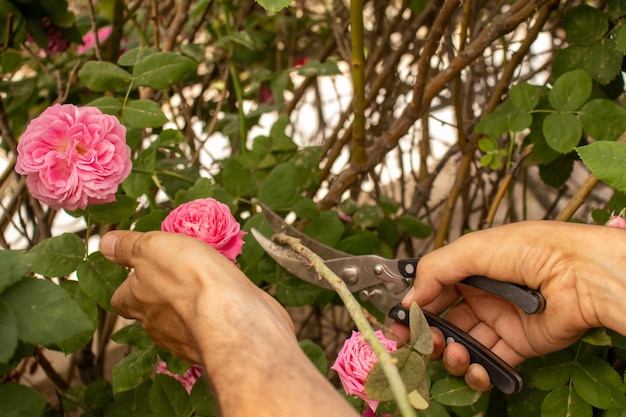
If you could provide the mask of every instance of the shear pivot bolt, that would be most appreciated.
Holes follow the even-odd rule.
[[[352,267],[347,267],[349,268],[344,268],[342,271],[341,277],[345,283],[351,285],[351,284],[355,284],[358,280],[358,271],[356,268]]]

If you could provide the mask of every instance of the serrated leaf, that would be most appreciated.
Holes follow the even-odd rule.
[[[213,196],[214,189],[212,180],[208,178],[202,177],[197,180],[193,186],[186,190],[180,190],[176,195],[175,202],[176,206],[180,205],[184,203],[198,199],[208,198]]]
[[[592,407],[579,396],[570,384],[566,385],[563,385],[550,392],[545,398],[541,406],[541,417],[592,417]]]
[[[0,398],[3,398],[0,402],[0,415],[7,417],[39,417],[43,415],[47,403],[46,399],[33,389],[13,382],[6,382],[0,385]]]
[[[86,345],[93,336],[93,334],[98,324],[99,314],[98,308],[95,302],[90,298],[81,290],[78,282],[73,280],[65,280],[60,285],[68,294],[73,301],[77,304],[89,319],[91,323],[91,328],[62,342],[58,343],[59,348],[65,353],[68,354],[76,351],[80,348]]]
[[[540,89],[536,86],[531,85],[527,83],[520,83],[511,87],[509,94],[510,99],[514,106],[521,110],[531,111],[538,105],[540,96]]]
[[[626,110],[618,104],[612,101],[604,99],[596,99],[588,102],[581,108],[579,117],[583,129],[588,135],[597,140],[608,140],[610,141],[618,139],[626,130]]]
[[[325,76],[338,75],[342,73],[338,66],[336,62],[332,61],[327,61],[322,63],[316,60],[313,60],[306,63],[305,65],[298,69],[298,75],[305,76]]]
[[[112,372],[113,378],[113,390],[115,394],[125,391],[130,390],[139,386],[151,377],[157,358],[156,348],[152,346],[147,348],[137,349],[132,352],[115,365],[114,364]]]
[[[78,266],[77,271],[78,280],[83,291],[101,306],[105,309],[112,312],[113,310],[110,303],[113,294],[120,284],[126,279],[128,272],[126,268],[112,262],[107,259],[99,252],[95,252],[90,255],[86,261]]]
[[[149,394],[152,384],[152,380],[148,379],[137,387],[129,390],[115,394],[115,399],[106,409],[105,417],[154,417],[149,404]]]
[[[133,70],[133,75],[135,78],[135,83],[140,86],[146,86],[155,89],[165,89],[188,78],[196,73],[197,63],[193,60],[187,57],[171,52],[160,52],[151,54],[137,62]]]
[[[102,97],[94,100],[88,103],[88,106],[92,106],[97,108],[101,110],[104,114],[114,115],[118,114],[122,107],[122,103],[117,99],[113,97],[107,97]]]
[[[49,277],[60,277],[65,276],[73,272],[85,256],[85,246],[82,240],[76,235],[72,233],[65,233],[59,236],[49,238],[41,242],[31,249],[27,254],[27,262],[31,262],[31,270],[44,276]]]
[[[269,11],[273,12],[277,12],[290,5],[291,4],[291,0],[257,0],[258,3],[264,8]]]
[[[380,206],[376,205],[364,205],[357,210],[352,217],[354,224],[365,229],[370,228],[378,226],[383,219],[385,215],[383,210]]]
[[[574,43],[581,44],[588,44],[601,39],[607,31],[609,23],[606,15],[597,9],[587,5],[570,8],[565,15],[564,28],[567,34],[568,39]]]
[[[626,407],[626,400],[624,396],[624,385],[619,375],[606,361],[596,357],[589,357],[580,361],[574,369],[573,374],[572,381],[577,393],[587,402],[593,406],[600,409],[615,408],[622,408]]]
[[[615,42],[609,38],[588,46],[581,46],[573,45],[556,52],[554,61],[552,66],[554,75],[557,76],[566,72],[577,69],[584,69],[591,77],[601,85],[609,83],[620,71],[623,54],[615,49]]]
[[[336,212],[332,211],[324,211],[319,214],[319,216],[313,218],[307,225],[304,230],[304,233],[308,236],[316,240],[329,246],[333,246],[338,243],[344,233],[345,227],[343,223],[339,218]]]
[[[236,158],[230,158],[225,161],[221,174],[221,181],[226,191],[237,197],[243,197],[248,195],[250,189],[251,179],[248,171]]]
[[[155,417],[186,417],[191,415],[192,410],[190,398],[182,384],[173,377],[163,374],[156,374],[152,385],[149,396],[150,405]]]
[[[301,197],[298,191],[300,182],[300,178],[297,169],[293,163],[284,163],[275,167],[264,181],[259,185],[258,196],[259,200],[273,210],[290,209]]]
[[[474,403],[481,397],[481,392],[473,390],[468,386],[462,378],[458,377],[449,376],[437,381],[431,386],[431,399],[440,403],[440,404],[452,406],[466,406]]]
[[[430,327],[421,308],[414,301],[411,305],[409,314],[410,320],[410,341],[409,345],[419,353],[424,356],[427,361],[434,349],[434,345],[432,335],[430,331]]]
[[[108,203],[89,206],[86,210],[91,222],[95,223],[110,224],[117,224],[129,219],[134,213],[138,205],[136,198],[131,197],[124,195],[118,195],[115,201]]]
[[[30,268],[30,258],[26,255],[24,251],[4,250],[0,250],[0,265],[3,265],[0,269],[0,293],[4,292],[4,289],[18,281]]]
[[[141,99],[128,101],[123,110],[122,116],[125,124],[127,124],[132,127],[144,128],[151,127],[160,127],[167,122],[167,118],[157,103],[153,101]]]
[[[415,351],[409,347],[405,346],[389,353],[395,361],[395,365],[400,373],[400,375],[408,392],[416,391],[426,378],[426,366],[422,357]],[[376,362],[367,376],[364,386],[365,392],[369,398],[376,400],[384,401],[393,400],[394,396],[380,362]]]
[[[431,230],[429,226],[424,223],[413,216],[406,215],[402,215],[398,217],[398,222],[400,225],[409,236],[419,239],[424,239],[430,236]]]
[[[309,284],[298,278],[286,273],[279,276],[276,285],[276,297],[280,303],[286,306],[298,306],[309,305],[315,302],[322,289]]]
[[[586,165],[594,175],[607,184],[619,191],[626,192],[626,176],[623,169],[624,164],[626,161],[626,143],[618,142],[609,142],[603,141],[576,148],[578,154]]]
[[[136,65],[140,61],[148,57],[149,56],[159,52],[157,48],[142,47],[138,47],[129,50],[120,56],[117,62],[118,65],[131,67]]]
[[[587,72],[581,69],[577,69],[566,73],[560,76],[555,82],[553,87],[548,96],[550,103],[557,111],[564,112],[577,110],[587,101],[591,94],[592,88],[592,81]]]
[[[87,61],[79,72],[80,81],[89,89],[96,92],[112,91],[119,92],[124,92],[129,88],[132,78],[131,74],[113,63],[102,61]]]
[[[153,342],[149,335],[145,331],[138,322],[135,322],[122,328],[116,332],[111,337],[112,340],[119,344],[125,344],[139,348],[146,348],[151,346]]]
[[[524,372],[528,375],[528,382],[530,385],[546,391],[552,390],[567,383],[571,378],[573,369],[574,357],[568,350],[563,350],[539,357],[531,358],[523,363]]]
[[[582,129],[581,124],[576,116],[571,113],[561,113],[560,112],[550,114],[545,118],[542,129],[548,145],[553,149],[561,153],[569,153],[579,143],[582,133]]]
[[[12,286],[3,293],[0,298],[11,310],[17,322],[18,334],[19,339],[27,343],[48,345],[60,343],[79,334],[93,329],[92,323],[83,311],[71,298],[66,291],[46,280],[30,278],[25,278]]]

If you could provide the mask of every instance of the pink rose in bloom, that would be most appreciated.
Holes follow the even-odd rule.
[[[88,51],[96,45],[96,41],[95,36],[93,31],[89,31],[82,37],[83,45],[77,46],[77,54],[81,55]],[[112,26],[107,26],[100,28],[97,32],[98,43],[105,41],[112,33]]]
[[[15,170],[20,174],[27,176],[26,181],[31,194],[40,201],[57,210],[63,208],[69,210],[84,209],[89,205],[113,202],[119,185],[124,181],[131,171],[130,150],[125,140],[126,130],[116,117],[104,114],[95,107],[79,107],[69,104],[57,104],[48,108],[38,117],[32,120],[21,137],[17,147],[18,155]]]
[[[626,220],[621,216],[613,215],[610,219],[606,224],[606,226],[614,227],[624,229],[626,229]]]
[[[337,358],[331,369],[335,370],[338,374],[344,389],[348,395],[355,395],[363,399],[374,412],[381,401],[369,399],[365,392],[364,385],[366,378],[378,359],[368,343],[362,340],[359,332],[353,331],[351,337],[347,339],[339,353]],[[391,352],[397,349],[397,342],[384,337],[382,331],[378,330],[375,333],[387,351]]]
[[[196,365],[192,365],[184,374],[175,374],[168,370],[166,362],[160,361],[157,366],[156,373],[165,374],[174,378],[180,382],[189,394],[190,394],[195,382],[199,379],[203,372],[203,370],[200,366]]]
[[[228,206],[212,198],[206,198],[191,201],[181,205],[172,211],[164,220],[161,225],[161,231],[184,234],[201,240],[210,245],[232,261],[241,253],[245,232],[240,230],[240,226],[231,213]]]

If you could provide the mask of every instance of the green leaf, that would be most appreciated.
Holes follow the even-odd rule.
[[[582,399],[580,397],[576,392],[571,385],[563,385],[550,392],[545,398],[541,407],[541,417],[592,417],[592,407]]]
[[[352,217],[354,224],[364,229],[377,227],[381,223],[385,216],[383,209],[377,205],[364,205],[357,210]]]
[[[449,376],[437,381],[431,386],[431,399],[440,403],[440,404],[452,406],[465,406],[473,404],[480,398],[481,394],[480,392],[472,390],[465,382],[463,378],[457,377]]]
[[[431,400],[429,407],[424,410],[417,410],[417,417],[450,417],[450,415],[446,409],[440,404]]]
[[[119,92],[125,92],[130,86],[132,78],[131,74],[113,63],[102,61],[87,61],[79,72],[80,81],[89,89],[96,92],[112,91]]]
[[[113,390],[115,394],[138,387],[143,383],[150,378],[155,366],[157,358],[156,348],[152,346],[148,348],[136,349],[118,363],[113,366],[112,374],[113,376]]]
[[[525,374],[530,385],[545,391],[552,390],[567,383],[570,379],[573,371],[574,355],[568,350],[563,350],[546,355],[528,359],[522,366]]]
[[[616,49],[621,52],[626,52],[626,25],[622,24],[619,28],[617,32],[616,41]]]
[[[600,409],[615,408],[622,408],[626,407],[626,401],[624,395],[624,385],[618,373],[606,361],[596,357],[589,357],[580,361],[574,369],[572,381],[577,393],[587,402],[593,406]]]
[[[431,231],[430,227],[413,216],[407,215],[402,215],[398,217],[398,222],[407,234],[412,237],[418,239],[424,239],[431,235]]]
[[[187,202],[199,199],[209,198],[213,196],[214,190],[213,183],[211,179],[202,177],[197,180],[193,186],[186,190],[180,190],[176,195],[175,202],[176,206],[180,205]]]
[[[158,52],[150,55],[141,60],[134,66],[133,75],[135,78],[135,83],[140,86],[146,86],[155,89],[165,89],[179,82],[189,78],[196,73],[197,63],[193,60],[187,57],[171,52]]]
[[[591,77],[601,85],[609,83],[620,71],[623,54],[615,49],[615,42],[609,39],[602,41],[589,46],[581,46],[573,45],[556,52],[552,67],[554,76],[576,69],[584,69]]]
[[[509,94],[510,99],[514,106],[521,110],[530,111],[534,109],[538,105],[540,96],[540,88],[526,83],[520,83],[522,84],[517,84],[511,87]]]
[[[149,56],[159,52],[157,48],[141,47],[138,47],[131,49],[120,56],[117,62],[118,66],[124,66],[131,67],[136,65],[140,61],[148,57]]]
[[[425,358],[426,362],[428,360],[434,349],[434,344],[429,325],[421,308],[414,301],[411,305],[409,318],[411,339],[409,345]]]
[[[298,75],[307,77],[314,76],[327,76],[338,75],[342,73],[338,66],[336,62],[332,61],[327,61],[323,63],[316,60],[313,60],[306,63],[305,65],[298,69]]]
[[[626,158],[626,143],[618,142],[609,142],[603,141],[576,148],[576,150],[584,163],[594,175],[607,184],[619,191],[626,192],[626,176],[623,169]]]
[[[226,160],[222,169],[221,176],[222,183],[226,191],[237,197],[243,197],[247,196],[251,188],[251,179],[248,171],[241,162],[234,158],[230,158]]]
[[[73,301],[77,304],[89,319],[91,323],[91,328],[64,341],[58,344],[61,350],[67,354],[77,351],[80,348],[86,345],[92,337],[94,332],[98,325],[99,315],[97,304],[82,291],[77,281],[73,280],[65,280],[60,285],[68,294]]]
[[[87,211],[90,221],[94,223],[111,224],[117,224],[129,219],[134,213],[138,205],[137,199],[124,195],[116,195],[116,201],[108,203],[88,206]]]
[[[206,378],[199,378],[192,388],[190,396],[192,407],[195,413],[194,415],[203,416],[215,416],[219,415],[219,412],[216,398],[211,394],[211,390],[207,385]]]
[[[562,187],[570,177],[573,170],[574,160],[564,155],[560,155],[557,159],[547,164],[539,166],[539,173],[543,182],[551,187],[558,188]]]
[[[276,297],[280,303],[286,306],[300,306],[313,304],[323,290],[319,288],[307,283],[300,279],[290,274],[285,273],[280,275],[276,283]]]
[[[543,125],[543,133],[546,139],[547,144],[553,149],[561,153],[569,153],[579,143],[582,133],[582,129],[581,124],[576,116],[571,113],[552,113],[545,118]]]
[[[77,270],[77,274],[81,289],[92,299],[105,309],[112,312],[113,310],[110,303],[112,295],[118,287],[126,278],[128,274],[127,269],[108,260],[99,252],[95,252],[88,256],[86,261],[79,265]]]
[[[592,88],[592,81],[587,72],[581,69],[577,69],[566,73],[562,75],[555,81],[553,89],[550,92],[548,97],[551,105],[558,111],[564,112],[577,110],[586,102],[591,94]]]
[[[389,353],[396,362],[397,367],[408,392],[416,390],[419,386],[423,384],[426,378],[426,368],[424,360],[421,355],[409,347],[405,346]],[[365,392],[369,398],[377,400],[385,401],[394,400],[394,395],[390,387],[389,382],[379,362],[376,362],[367,376],[364,386]]]
[[[280,164],[273,169],[265,180],[259,185],[258,196],[259,200],[265,204],[270,208],[274,210],[290,209],[301,197],[298,191],[300,180],[297,169],[294,164],[289,162]]]
[[[122,104],[117,98],[105,96],[107,97],[102,97],[94,100],[88,103],[88,106],[92,106],[97,108],[106,114],[113,115],[117,115],[120,111],[122,107]]]
[[[10,307],[0,298],[0,364],[9,362],[13,355],[18,344],[18,336],[17,321]]]
[[[139,348],[148,348],[153,344],[152,340],[138,322],[135,322],[122,328],[116,332],[111,337],[112,340],[119,344],[125,344]]]
[[[316,240],[329,246],[333,246],[337,244],[343,235],[345,228],[344,224],[339,218],[336,212],[332,211],[324,211],[310,221],[304,229],[304,233]]]
[[[597,9],[587,5],[570,8],[565,14],[564,27],[568,38],[571,42],[582,45],[586,45],[602,39],[608,29],[609,23],[605,14]]]
[[[23,385],[11,382],[6,382],[0,385],[0,398],[3,398],[0,402],[0,414],[4,417],[38,417],[42,416],[47,403],[44,397],[34,390]]]
[[[91,321],[77,304],[73,301],[68,293],[58,286],[46,280],[30,278],[25,278],[5,291],[0,298],[11,310],[17,322],[19,339],[27,343],[48,345],[60,343],[76,335],[93,329]]]
[[[30,270],[30,264],[31,258],[25,255],[24,251],[4,250],[0,250],[0,265],[3,265],[0,269],[0,294],[6,288],[16,282]]]
[[[149,396],[150,405],[155,417],[186,417],[191,415],[192,410],[190,398],[182,384],[173,377],[163,374],[156,374]]]
[[[105,416],[108,417],[154,417],[149,404],[149,394],[153,380],[149,379],[133,389],[128,390],[116,394],[114,402],[107,406]]]
[[[291,0],[257,0],[258,3],[264,8],[269,11],[273,12],[277,12],[287,7],[291,4]]]
[[[336,246],[337,249],[353,255],[377,254],[380,246],[380,239],[373,233],[369,231],[363,231],[349,236],[346,238],[341,240]]]
[[[590,136],[597,140],[617,140],[626,130],[626,110],[615,102],[603,99],[596,99],[590,101],[580,109],[580,120],[583,130]]]
[[[76,235],[72,233],[65,233],[59,236],[49,238],[41,242],[31,249],[27,254],[28,259],[27,262],[32,262],[31,270],[44,276],[49,277],[60,277],[65,276],[73,272],[85,256],[85,246],[82,240]]]
[[[303,351],[306,355],[320,372],[325,375],[328,370],[328,365],[326,356],[323,348],[308,339],[300,340],[300,346]]]
[[[125,123],[132,127],[144,128],[151,127],[160,127],[168,121],[167,118],[157,103],[153,101],[141,99],[128,101],[123,110],[123,119]]]

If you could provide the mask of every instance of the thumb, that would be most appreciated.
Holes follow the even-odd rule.
[[[100,252],[108,259],[113,262],[129,267],[133,267],[133,255],[136,256],[140,251],[140,241],[144,234],[139,232],[118,230],[109,232],[102,236],[100,243]]]

